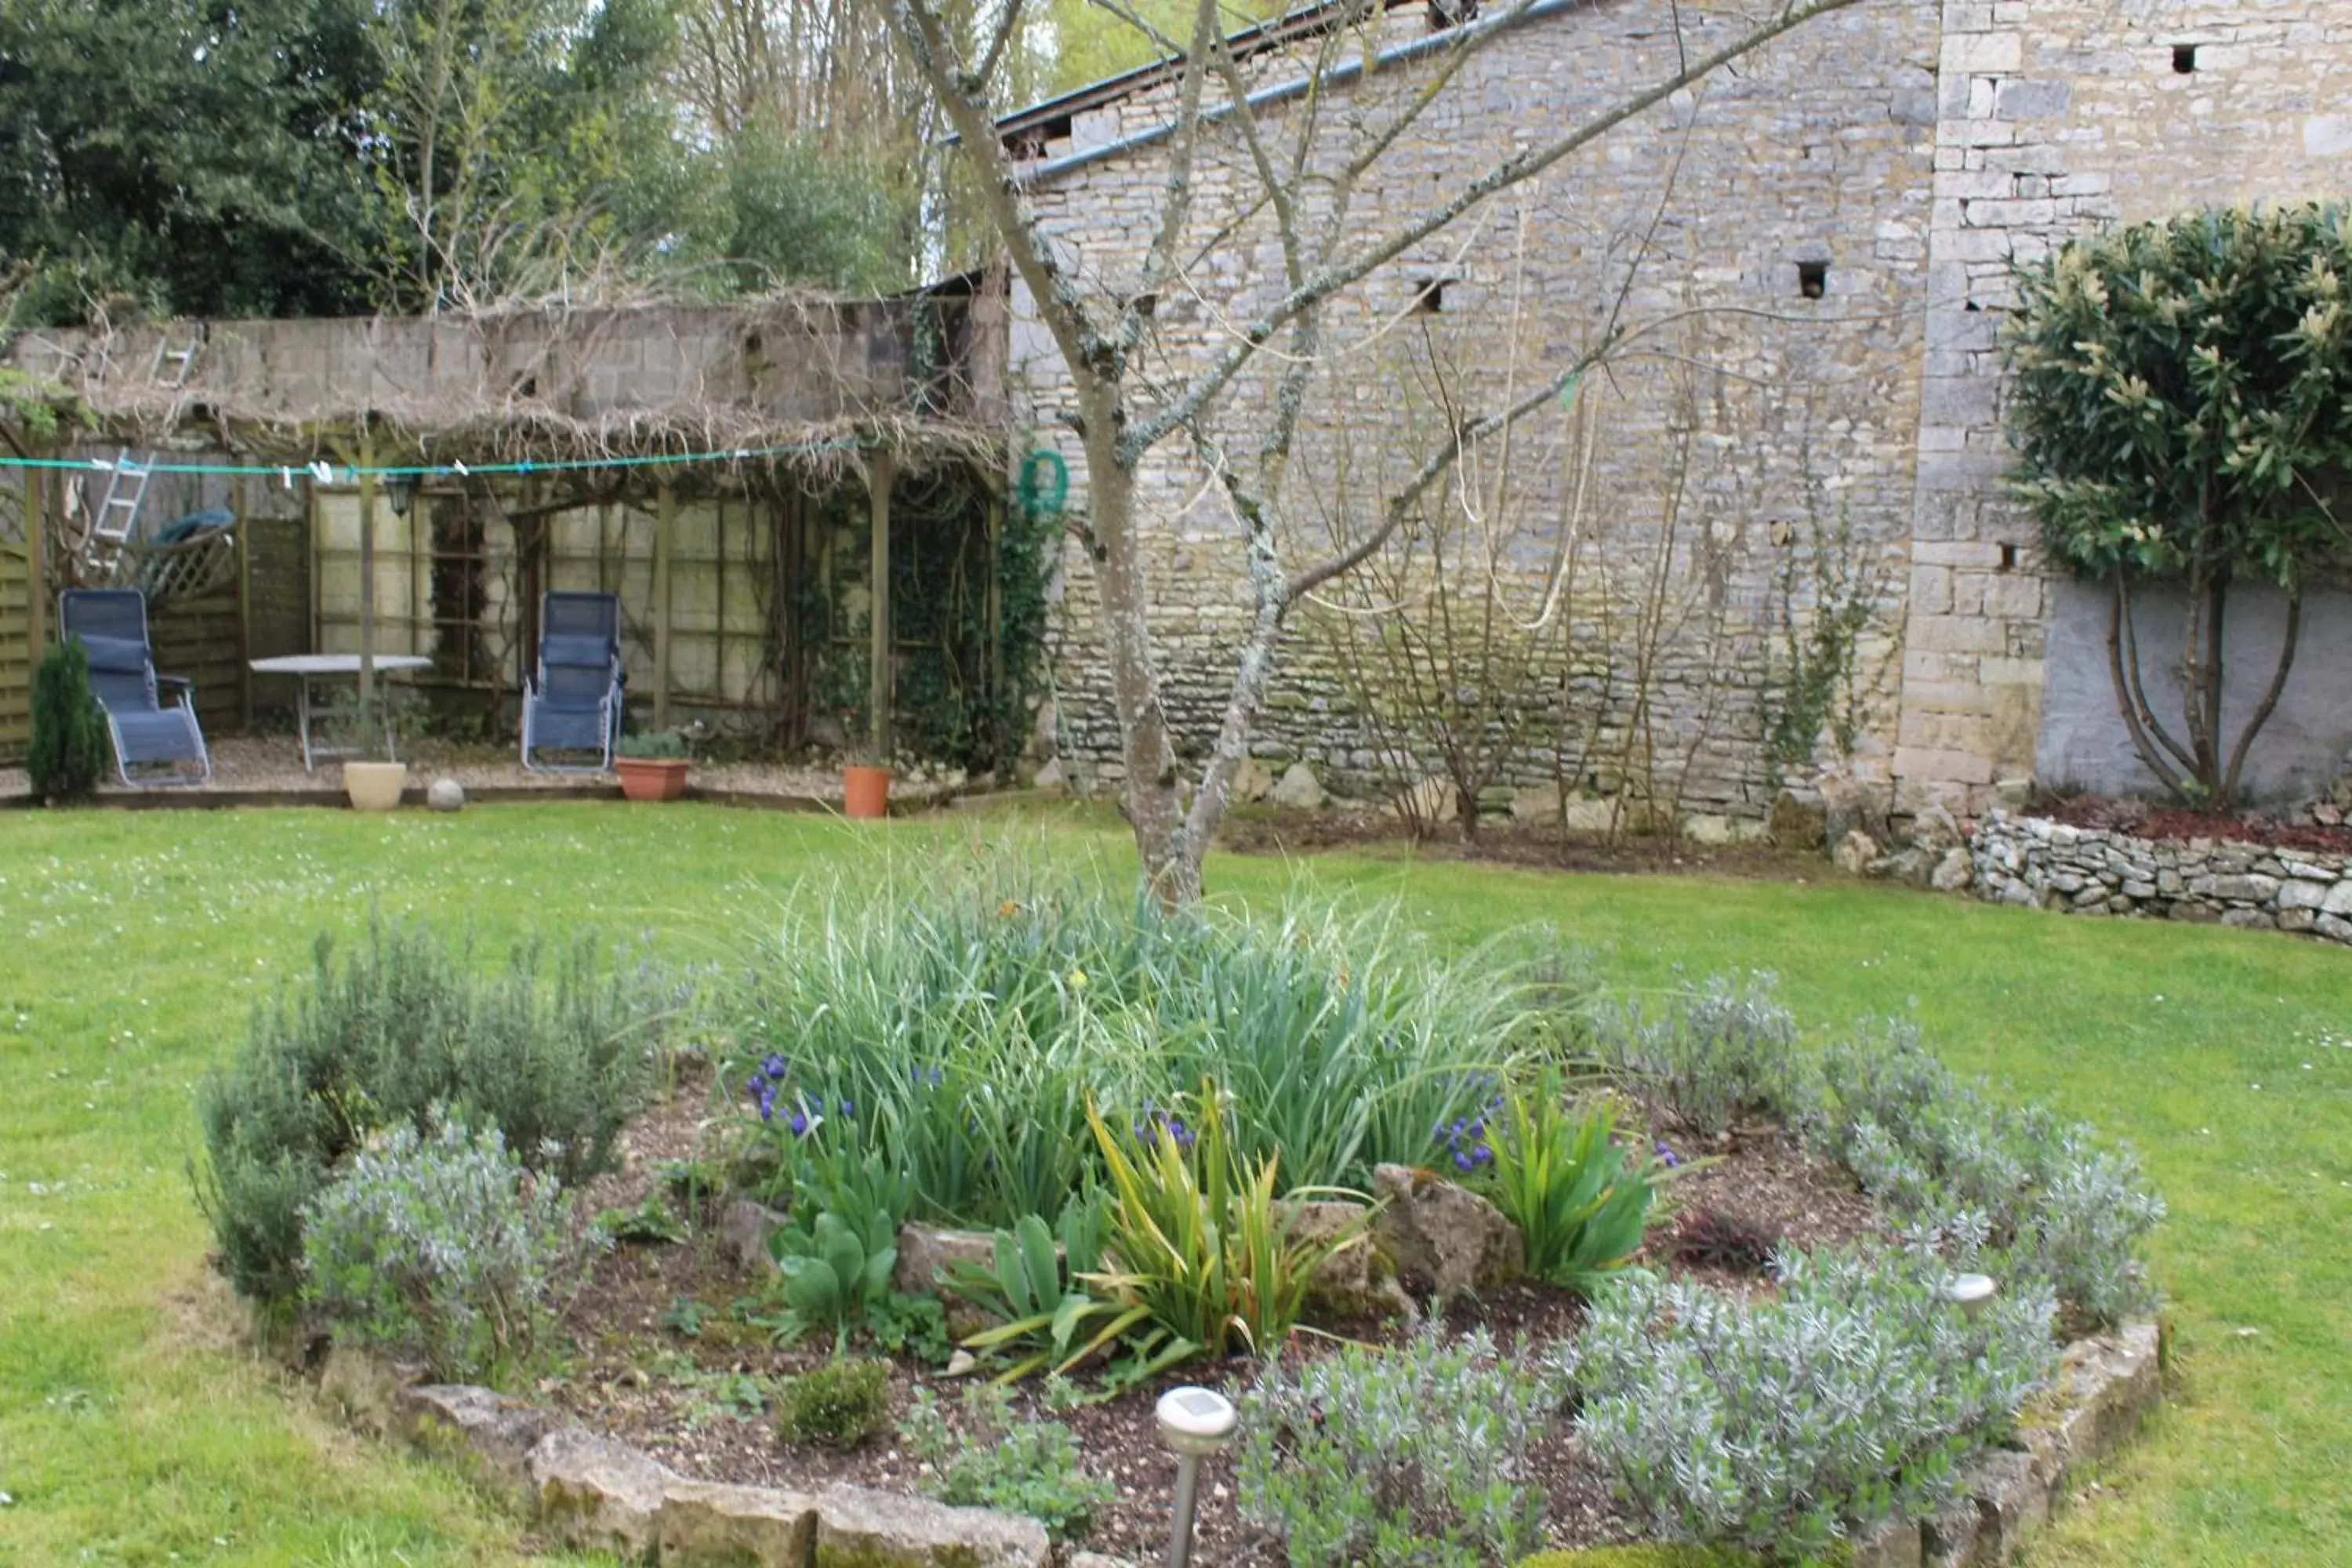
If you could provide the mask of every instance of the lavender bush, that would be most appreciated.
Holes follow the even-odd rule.
[[[1394,1350],[1351,1343],[1295,1370],[1272,1364],[1246,1396],[1236,1468],[1244,1516],[1277,1535],[1294,1568],[1344,1563],[1376,1568],[1474,1568],[1486,1562],[1517,1562],[1541,1542],[1542,1493],[1529,1479],[1528,1454],[1552,1419],[1559,1395],[1542,1377],[1503,1352],[1483,1329],[1454,1339],[1431,1322]]]
[[[1575,1431],[1589,1452],[1613,1473],[1620,1489],[1663,1534],[1739,1545],[1789,1559],[1816,1554],[1857,1522],[1929,1512],[1948,1498],[1958,1465],[2006,1433],[2020,1405],[2054,1370],[2053,1298],[2045,1285],[2008,1289],[1980,1317],[1969,1318],[1942,1298],[1947,1265],[1924,1250],[1876,1258],[1784,1256],[1782,1294],[1755,1301],[1644,1274],[1628,1275],[1600,1295],[1583,1332],[1559,1347],[1557,1368],[1581,1403]]]
[[[2153,1304],[2153,1292],[2137,1258],[2137,1247],[2164,1214],[2163,1201],[2147,1187],[2136,1157],[2126,1149],[2101,1148],[2089,1126],[2065,1123],[2046,1108],[2001,1106],[1960,1079],[1930,1053],[1908,1026],[1894,1026],[1880,1035],[1834,1046],[1823,1058],[1829,1101],[1811,1120],[1813,1141],[1852,1169],[1872,1194],[1914,1223],[1976,1241],[1954,1260],[2012,1281],[2037,1281],[2056,1290],[2074,1328],[2101,1328]]]
[[[1712,1138],[1746,1115],[1788,1116],[1810,1104],[1813,1089],[1793,1016],[1771,997],[1772,978],[1759,973],[1741,985],[1718,976],[1683,993],[1665,1012],[1651,1015],[1635,1003],[1601,1016],[1592,1033],[1592,1050],[1603,1067],[1634,1080],[1637,1087],[1693,1134]]]
[[[600,1235],[574,1227],[571,1206],[556,1177],[526,1172],[495,1128],[475,1134],[459,1121],[437,1117],[429,1133],[397,1125],[356,1154],[341,1174],[304,1206],[304,1297],[352,1342],[422,1361],[436,1380],[499,1382],[531,1370],[572,1269],[603,1243]]]

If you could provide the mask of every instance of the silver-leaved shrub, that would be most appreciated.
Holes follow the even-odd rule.
[[[1809,1063],[1799,1048],[1799,1029],[1791,1014],[1772,997],[1772,977],[1759,973],[1739,984],[1717,976],[1679,994],[1663,1011],[1652,1012],[1634,1002],[1596,1018],[1591,1047],[1602,1067],[1633,1079],[1639,1089],[1691,1133],[1712,1139],[1746,1116],[1787,1116],[1810,1102],[1812,1088]]]
[[[1612,1472],[1621,1492],[1663,1534],[1748,1547],[1780,1558],[1816,1553],[1852,1527],[1896,1513],[1917,1518],[1948,1498],[1957,1465],[2006,1435],[2020,1405],[2054,1370],[2053,1297],[2043,1285],[2008,1289],[1974,1319],[1942,1298],[1946,1264],[1922,1252],[1904,1251],[1869,1259],[1837,1254],[1784,1258],[1780,1296],[1752,1300],[1638,1272],[1602,1290],[1582,1333],[1559,1348],[1557,1368],[1580,1401],[1575,1431],[1589,1453]]]
[[[499,1383],[524,1375],[534,1366],[561,1299],[603,1237],[574,1226],[572,1205],[552,1174],[530,1173],[510,1153],[496,1128],[475,1133],[457,1120],[437,1115],[428,1134],[397,1124],[355,1154],[341,1175],[311,1199],[303,1211],[304,1298],[325,1316],[340,1338],[422,1362],[436,1380]]]
[[[1978,1250],[1952,1261],[1993,1274],[2007,1286],[2035,1280],[2055,1289],[2070,1331],[2104,1327],[2152,1304],[2153,1293],[2136,1256],[2141,1240],[2164,1215],[2164,1204],[2146,1184],[2137,1161],[2128,1150],[2099,1146],[2090,1127],[2064,1122],[2045,1108],[2001,1106],[1961,1080],[1930,1053],[1908,1026],[1897,1026],[1876,1037],[1833,1046],[1823,1058],[1828,1103],[1811,1119],[1815,1142],[1854,1172],[1866,1190],[1905,1219],[1952,1234],[1974,1232],[1983,1238]]]
[[[1528,1479],[1528,1456],[1559,1406],[1557,1388],[1498,1348],[1484,1330],[1450,1339],[1428,1325],[1392,1350],[1352,1343],[1296,1369],[1272,1364],[1244,1400],[1236,1481],[1244,1518],[1279,1536],[1293,1568],[1347,1563],[1372,1568],[1471,1568],[1485,1562],[1516,1562],[1540,1543],[1542,1493]]]

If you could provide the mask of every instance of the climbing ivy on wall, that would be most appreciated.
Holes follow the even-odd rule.
[[[899,648],[893,729],[897,751],[977,773],[999,768],[1018,756],[1043,660],[1052,544],[1061,524],[1060,488],[1026,480],[1004,508],[995,565],[997,586],[995,679],[992,682],[989,602],[988,498],[977,475],[952,472],[900,479],[892,495],[891,591],[895,641]],[[817,710],[833,714],[855,740],[866,731],[868,687],[863,618],[852,626],[840,602],[854,574],[843,571],[830,585],[808,575],[793,605],[815,661],[811,696]],[[842,539],[863,538],[863,498],[845,491],[824,503],[821,521]]]
[[[903,488],[893,499],[894,521],[906,513],[907,531],[893,530],[893,607],[903,651],[897,687],[898,731],[901,748],[977,773],[998,768],[1018,755],[1042,657],[1045,629],[1047,544],[1060,525],[1058,495],[1049,508],[1025,482],[1004,509],[997,559],[996,680],[991,682],[987,541],[980,521],[985,502],[971,484],[954,485],[954,495],[926,499]],[[968,521],[960,531],[955,512]]]

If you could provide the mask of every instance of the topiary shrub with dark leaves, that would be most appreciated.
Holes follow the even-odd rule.
[[[2290,204],[2267,209],[2200,211],[2079,237],[2016,274],[2020,302],[2006,336],[2016,489],[2040,521],[2050,555],[2112,593],[2107,662],[2118,709],[2140,759],[2161,785],[2189,802],[2228,806],[2237,795],[2250,746],[2275,709],[2299,645],[2305,585],[2324,563],[2345,558],[2352,500],[2352,207]],[[2222,715],[2224,617],[2237,583],[2270,584],[2286,596],[2284,635],[2264,693],[2228,734]],[[2134,603],[2152,584],[2178,584],[2188,599],[2178,651],[2147,655],[2158,670],[2144,675]]]

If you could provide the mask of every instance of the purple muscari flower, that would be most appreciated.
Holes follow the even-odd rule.
[[[845,1119],[852,1115],[854,1109],[852,1102],[845,1097],[839,1101],[839,1112]]]
[[[763,1060],[761,1066],[761,1071],[769,1078],[780,1080],[786,1076],[789,1065],[780,1054],[771,1052]]]
[[[756,1098],[761,1093],[765,1081],[762,1078],[755,1074],[751,1079],[748,1079],[745,1086],[747,1094]]]
[[[1680,1162],[1675,1153],[1664,1140],[1657,1140],[1654,1146],[1656,1152],[1667,1168],[1671,1169],[1678,1167]]]
[[[809,1120],[804,1110],[795,1110],[789,1122],[791,1131],[797,1137],[806,1135],[809,1130]]]
[[[1454,1163],[1460,1171],[1467,1172],[1473,1168],[1474,1161],[1467,1152],[1457,1149],[1453,1155]]]

